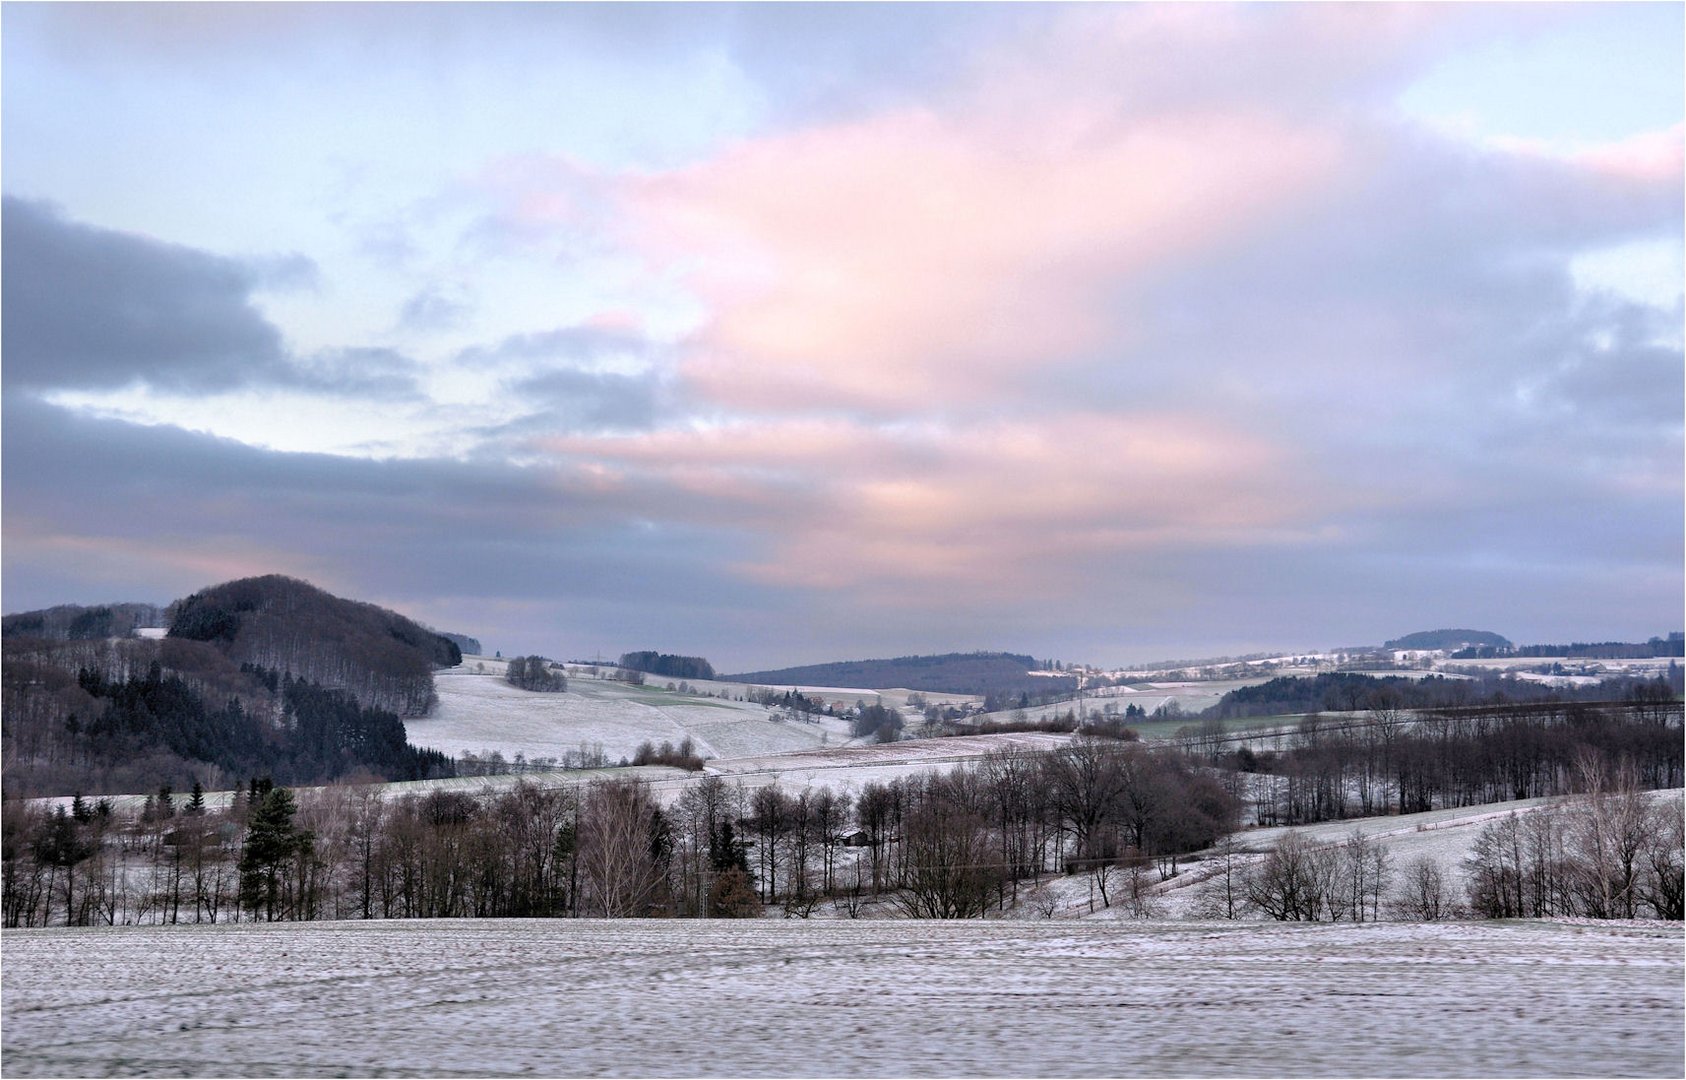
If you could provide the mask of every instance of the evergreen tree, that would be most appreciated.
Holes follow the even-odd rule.
[[[291,791],[283,787],[274,787],[265,780],[266,788],[251,812],[239,866],[241,902],[255,920],[261,911],[264,921],[274,921],[278,912],[285,916],[281,878],[283,868],[293,856],[306,848],[312,838],[308,831],[299,830],[293,826],[296,804]],[[258,782],[254,782],[253,793],[258,792]]]

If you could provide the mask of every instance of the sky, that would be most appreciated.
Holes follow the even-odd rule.
[[[1494,630],[1522,643],[1644,638],[1682,628],[1684,602],[1682,4],[698,4],[9,4],[0,5],[4,611],[127,600],[164,602],[234,577],[283,572],[513,652],[575,658],[647,649],[706,656],[721,670],[986,648],[1099,664],[1365,644],[1439,626]]]

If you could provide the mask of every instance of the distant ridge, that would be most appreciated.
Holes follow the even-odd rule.
[[[1439,629],[1437,630],[1416,632],[1386,642],[1383,648],[1394,649],[1444,650],[1450,651],[1471,647],[1511,648],[1513,644],[1507,638],[1493,632],[1467,629]]]
[[[837,662],[720,676],[722,680],[773,685],[816,685],[878,689],[902,688],[931,692],[984,695],[1031,690],[1043,694],[1067,684],[1074,690],[1075,680],[1028,675],[1038,664],[1032,656],[1003,652],[974,652]]]

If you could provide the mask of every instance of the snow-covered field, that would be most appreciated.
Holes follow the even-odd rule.
[[[500,1076],[1261,1076],[1682,1075],[1682,937],[1678,924],[1574,925],[1559,923],[1317,925],[556,920],[395,922],[13,931],[4,935],[3,1046],[6,1076]]]
[[[409,742],[455,755],[495,750],[507,760],[519,753],[529,759],[578,753],[582,747],[599,747],[612,761],[631,756],[641,742],[679,742],[688,735],[705,757],[731,757],[806,749],[847,740],[847,726],[838,720],[829,725],[773,720],[765,707],[751,703],[700,696],[583,677],[570,678],[566,693],[534,693],[518,689],[491,673],[477,674],[467,666],[435,673],[439,704],[429,717],[405,721]]]

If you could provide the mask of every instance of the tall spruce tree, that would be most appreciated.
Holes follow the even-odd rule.
[[[261,914],[265,921],[275,921],[278,912],[285,916],[282,871],[291,858],[306,847],[312,839],[308,831],[300,830],[293,826],[296,803],[290,790],[283,787],[272,787],[262,793],[251,811],[239,866],[241,903],[255,920]]]

